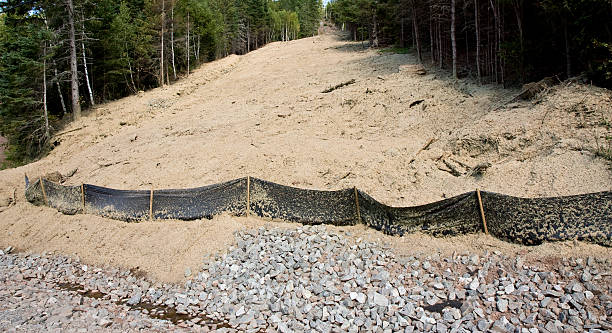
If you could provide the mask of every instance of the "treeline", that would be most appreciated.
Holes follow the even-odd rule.
[[[554,75],[562,79],[584,73],[597,84],[612,88],[612,2],[607,0],[429,0],[334,0],[326,7],[326,14],[332,18],[337,25],[349,32],[354,40],[369,40],[372,46],[384,45],[413,46],[420,61],[426,61],[441,68],[447,68],[456,77],[472,76],[482,82],[495,82],[505,85],[516,85]]]
[[[35,159],[51,147],[49,142],[55,124],[67,115],[79,120],[82,108],[171,83],[202,63],[233,54],[244,54],[273,41],[284,41],[315,35],[318,31],[322,8],[321,0],[63,0],[9,0],[0,2],[0,134],[8,139],[7,166],[19,165]]]

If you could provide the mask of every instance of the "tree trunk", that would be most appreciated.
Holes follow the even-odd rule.
[[[190,21],[189,23],[190,16],[188,11],[187,14],[187,28],[186,45],[187,65],[187,76],[189,76],[190,72]]]
[[[400,41],[400,47],[405,47],[404,30],[404,18],[401,18],[401,24]]]
[[[173,16],[174,10],[174,1],[172,1],[171,6],[171,54],[173,73],[173,77],[175,81],[177,79],[176,72],[175,60],[174,39],[174,14]]]
[[[498,50],[500,65],[500,71],[501,83],[504,88],[506,88],[505,81],[505,57],[502,57],[502,52],[501,45],[503,44],[505,35],[504,28],[504,23],[505,13],[502,12],[502,7],[500,4],[498,7],[499,27],[498,32],[499,30],[499,37]]]
[[[457,57],[456,36],[456,19],[455,15],[456,9],[455,11],[456,0],[451,0],[451,34],[452,62],[452,69],[453,77],[457,79]]]
[[[429,26],[430,41],[430,45],[431,61],[432,65],[435,64],[435,56],[434,52],[435,48],[434,42],[433,31],[433,13],[432,15],[433,9],[431,5],[430,7]]]
[[[412,3],[412,10],[413,22],[415,37],[416,46],[417,50],[417,54],[419,62],[420,63],[422,63],[422,58],[420,40],[418,26],[417,22],[416,7],[413,0],[411,3]]]
[[[441,24],[439,19],[437,24],[438,28],[438,54],[439,68],[442,69],[443,67],[443,52],[442,45],[441,28]]]
[[[138,91],[133,78],[133,73],[130,59],[129,52],[126,58],[127,58],[128,65],[130,77],[130,79],[132,86],[133,93],[137,93]],[[127,44],[126,46],[126,51],[127,49]]]
[[[480,64],[480,39],[479,20],[478,9],[479,3],[478,5],[478,0],[475,0],[474,7],[475,5],[475,19],[476,41],[476,62],[478,81],[480,85],[482,83],[482,79]]]
[[[373,16],[373,24],[371,40],[371,47],[378,47],[379,45],[378,35],[377,28],[377,20],[376,13],[374,13]]]
[[[61,91],[61,87],[59,81],[57,67],[55,61],[53,61],[55,78],[56,82],[57,89],[61,104],[63,113],[66,114],[67,110],[66,109],[65,103],[62,92]]]
[[[161,86],[164,86],[164,39],[165,17],[165,0],[162,0],[161,24],[161,34],[160,32],[161,46],[160,67],[160,80]]]
[[[490,0],[491,7],[494,15],[494,33],[495,41],[493,55],[492,55],[494,59],[494,69],[495,79],[496,83],[499,83],[499,73],[498,68],[499,70],[498,61],[498,50],[500,41],[499,40],[499,20],[497,10],[493,0]]]
[[[43,109],[44,113],[43,113],[45,124],[45,138],[46,142],[50,137],[49,124],[48,114],[47,97],[47,83],[46,72],[47,68],[46,64],[47,52],[47,43],[45,39],[43,50]],[[45,22],[46,24],[46,19]]]
[[[517,21],[519,32],[520,47],[519,62],[519,67],[521,83],[525,82],[524,81],[524,36],[522,18],[523,20],[523,8],[522,4],[523,0],[513,0],[514,9]]]
[[[469,44],[468,13],[467,3],[466,3],[463,8],[464,20],[465,44],[465,58],[466,56],[465,68],[469,71],[471,67],[470,65],[469,56],[469,50],[470,52]]]
[[[82,17],[82,28],[81,41],[83,60],[85,78],[87,85],[90,101],[91,105],[95,107],[95,102],[93,96],[93,94],[89,78],[87,63],[86,53],[84,41],[86,36],[85,35],[84,17],[83,13],[81,13]]]
[[[81,117],[81,112],[79,90],[78,71],[77,67],[76,42],[75,38],[74,15],[74,9],[73,0],[67,0],[68,4],[68,9],[70,48],[71,81],[72,101],[72,106],[73,118],[78,121]]]
[[[565,44],[566,62],[566,66],[567,78],[571,77],[572,73],[571,59],[571,55],[570,51],[571,51],[570,43],[568,33],[568,24],[566,20],[564,23],[564,34]]]

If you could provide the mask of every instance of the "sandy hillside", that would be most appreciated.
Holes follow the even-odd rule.
[[[506,104],[518,91],[449,80],[445,73],[433,71],[419,76],[414,56],[363,50],[360,44],[342,41],[337,35],[329,34],[297,41],[274,43],[243,56],[233,56],[205,65],[176,84],[98,106],[56,138],[62,143],[46,158],[30,165],[0,172],[0,246],[12,245],[22,250],[62,252],[96,264],[109,264],[140,269],[162,281],[179,281],[185,268],[199,265],[203,255],[223,250],[233,241],[232,232],[240,228],[259,227],[266,222],[251,218],[220,217],[210,221],[179,222],[172,221],[129,224],[88,215],[65,216],[49,208],[35,207],[25,202],[23,174],[34,177],[55,171],[66,175],[76,171],[65,184],[87,183],[123,189],[178,188],[201,186],[249,175],[297,187],[320,189],[335,189],[357,186],[381,201],[395,205],[419,205],[479,188],[486,190],[527,197],[567,195],[612,190],[612,173],[609,162],[592,153],[607,134],[612,136],[612,91],[566,82],[551,89],[534,100]],[[610,250],[591,245],[557,244],[534,248],[515,247],[480,235],[433,241],[420,235],[399,239],[354,227],[352,233],[376,239],[383,238],[401,252],[497,248],[514,253],[534,252],[536,256],[590,253],[609,257]],[[483,177],[470,176],[471,168],[484,163],[491,163]],[[322,90],[353,79],[357,82],[327,94]],[[431,140],[427,149],[420,151]]]

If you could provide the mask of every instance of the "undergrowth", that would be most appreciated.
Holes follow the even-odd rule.
[[[386,53],[403,54],[407,54],[411,52],[412,50],[413,49],[406,47],[402,47],[394,46],[392,47],[384,48],[378,51],[381,53]]]

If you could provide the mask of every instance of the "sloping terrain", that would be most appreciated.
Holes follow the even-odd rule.
[[[160,221],[130,224],[88,215],[65,216],[52,209],[32,206],[23,199],[24,173],[33,178],[57,171],[66,177],[65,184],[87,183],[122,189],[182,188],[206,185],[249,175],[292,186],[319,189],[335,189],[357,186],[384,203],[404,206],[422,204],[476,189],[529,197],[579,194],[612,189],[612,173],[609,162],[593,153],[612,133],[612,91],[569,82],[553,87],[531,101],[507,103],[518,91],[451,80],[443,73],[434,71],[423,75],[413,56],[363,49],[361,44],[342,41],[337,35],[329,34],[297,41],[274,43],[243,56],[233,56],[205,65],[178,83],[95,107],[80,122],[74,123],[55,139],[61,143],[46,158],[26,166],[0,172],[0,245],[12,245],[27,251],[58,251],[97,264],[109,264],[144,270],[154,278],[167,281],[180,281],[185,268],[199,265],[203,254],[215,254],[233,242],[233,231],[264,225],[262,220],[224,216],[208,221]],[[402,251],[460,251],[465,248],[482,247],[555,255],[588,253],[609,256],[609,250],[590,245],[556,244],[526,250],[482,235],[436,240],[418,235],[397,239],[356,227],[348,228],[356,235],[372,239],[384,238]],[[353,83],[326,94],[323,90],[354,79]],[[485,168],[482,174],[473,171]]]

